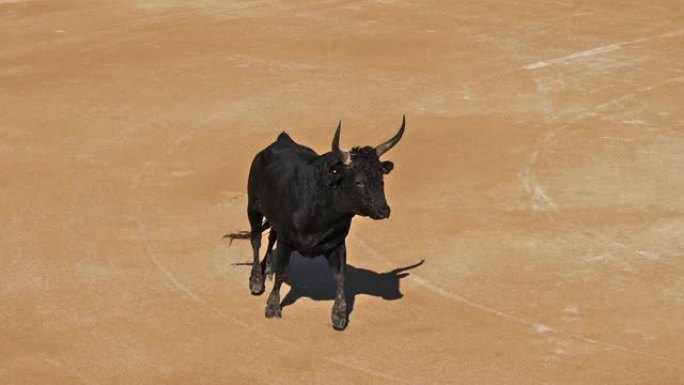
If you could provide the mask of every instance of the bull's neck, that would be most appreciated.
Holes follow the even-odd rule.
[[[319,195],[316,201],[320,203],[318,209],[325,214],[326,219],[332,222],[338,222],[344,220],[350,220],[355,214],[350,208],[344,193],[340,189],[329,186],[319,186]]]
[[[344,193],[340,189],[320,183],[316,185],[309,204],[313,204],[313,209],[310,213],[317,217],[311,219],[316,222],[327,225],[344,221],[350,221],[355,214],[350,208],[348,203],[346,202]]]

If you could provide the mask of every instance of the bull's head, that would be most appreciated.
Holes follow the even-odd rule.
[[[342,150],[339,145],[341,121],[337,128],[332,144],[332,152],[338,161],[330,172],[334,174],[336,186],[344,193],[346,202],[353,213],[362,216],[368,216],[374,219],[384,219],[389,217],[390,209],[385,198],[383,176],[393,170],[393,163],[389,161],[380,161],[380,157],[398,143],[404,133],[405,125],[405,115],[397,135],[387,141],[375,147],[368,146],[362,147],[355,147],[350,150]]]

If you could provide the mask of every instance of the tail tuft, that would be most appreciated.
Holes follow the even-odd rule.
[[[241,239],[239,240],[246,239],[250,239],[251,237],[251,232],[249,231],[238,231],[240,232],[231,233],[224,235],[223,238],[230,239],[229,246],[231,246],[234,240],[237,239]]]

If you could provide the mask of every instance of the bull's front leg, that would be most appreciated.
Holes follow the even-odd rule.
[[[339,330],[343,330],[346,328],[348,321],[348,317],[345,290],[346,260],[346,247],[344,243],[335,249],[327,257],[329,263],[333,271],[333,275],[336,283],[336,295],[331,316],[334,329]]]

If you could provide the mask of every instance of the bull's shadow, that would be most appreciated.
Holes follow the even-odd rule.
[[[280,306],[284,307],[294,304],[298,299],[305,297],[317,300],[334,300],[336,293],[336,287],[331,268],[324,257],[304,258],[297,253],[293,253],[290,262],[289,282],[291,289],[282,301]],[[406,272],[423,264],[424,259],[416,264],[392,270],[384,273],[380,273],[352,266],[348,264],[346,277],[345,290],[348,315],[353,311],[355,298],[358,294],[362,294],[380,297],[386,300],[395,300],[403,297],[400,288],[400,280],[410,274]]]

